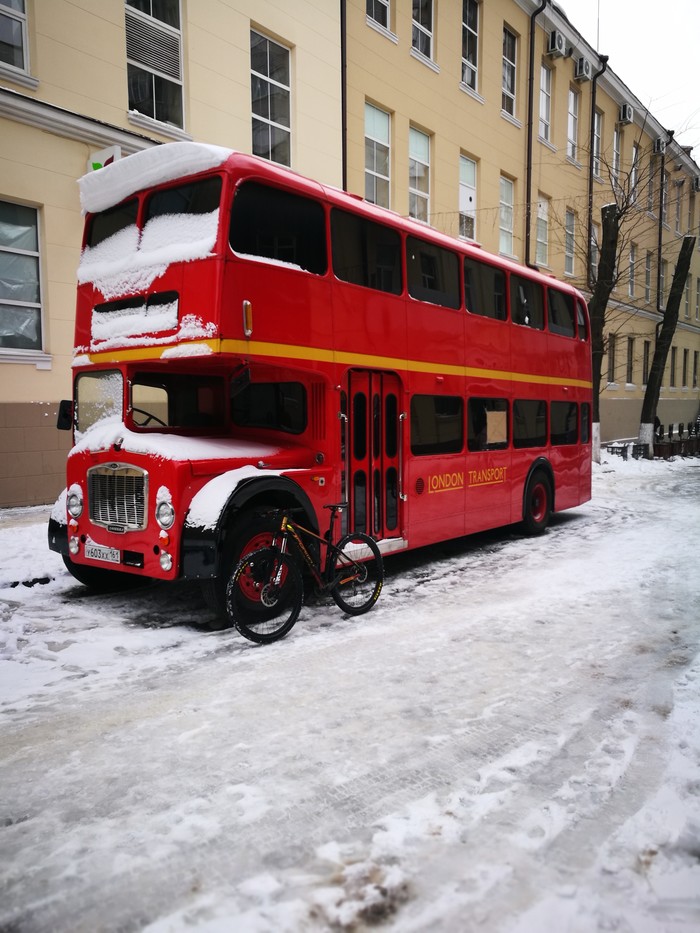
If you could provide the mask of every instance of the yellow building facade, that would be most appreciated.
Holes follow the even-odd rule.
[[[553,3],[521,0],[195,0],[0,0],[0,507],[47,503],[62,489],[68,437],[55,429],[57,402],[70,394],[76,275],[83,229],[76,179],[93,167],[167,141],[192,139],[261,154],[323,182],[342,187],[455,235],[475,239],[488,250],[534,264],[589,291],[602,206],[628,191],[633,198],[621,241],[617,284],[610,307],[601,409],[602,440],[635,436],[655,335],[684,233],[697,233],[700,220],[700,168],[614,74],[614,48],[606,63]],[[700,349],[700,250],[697,246],[658,411],[662,422],[689,422],[698,414],[698,353]]]

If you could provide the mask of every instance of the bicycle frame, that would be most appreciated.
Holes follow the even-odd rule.
[[[302,526],[294,523],[286,512],[282,513],[280,531],[273,537],[273,545],[278,546],[282,553],[288,553],[288,541],[290,537],[294,539],[317,585],[322,592],[330,591],[340,579],[332,571],[332,559],[335,554],[341,553],[332,541],[332,535],[338,509],[333,508],[328,532],[326,538]],[[326,547],[326,556],[323,570],[320,569],[320,554],[318,568],[302,538],[302,534],[314,538]],[[278,533],[282,541],[278,543]]]

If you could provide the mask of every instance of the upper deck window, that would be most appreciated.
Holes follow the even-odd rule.
[[[574,310],[574,297],[553,288],[548,288],[548,326],[551,333],[572,337],[575,333]]]
[[[171,188],[162,189],[156,192],[150,197],[147,203],[145,220],[164,215],[193,214],[205,214],[213,212],[219,207],[222,183],[220,175]]]
[[[510,275],[511,317],[514,323],[525,325],[540,330],[544,328],[543,305],[542,287],[533,281],[518,275]]]
[[[87,246],[93,247],[126,228],[136,224],[138,209],[138,201],[134,199],[93,215],[90,221],[86,241]]]
[[[468,312],[503,321],[507,319],[506,304],[506,290],[505,273],[496,267],[465,256],[464,263],[465,301]]]
[[[333,267],[336,276],[341,280],[395,294],[400,294],[402,290],[401,273],[401,243],[399,234],[389,228],[351,213],[334,209],[331,216]]]
[[[409,294],[414,298],[456,309],[461,306],[459,279],[459,261],[457,255],[446,249],[413,237],[407,237],[407,278]]]
[[[275,262],[318,274],[325,274],[327,267],[325,216],[321,204],[309,198],[255,182],[245,182],[236,191],[231,212],[230,245],[235,252],[242,255]]]

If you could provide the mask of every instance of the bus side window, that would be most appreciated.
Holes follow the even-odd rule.
[[[322,205],[312,199],[255,182],[243,182],[236,191],[231,211],[230,244],[235,252],[246,256],[265,258],[321,275],[327,271],[325,217]]]
[[[588,338],[588,330],[586,313],[584,306],[580,300],[577,300],[576,306],[577,308],[577,330],[579,339],[586,341]]]
[[[411,452],[415,455],[429,455],[461,452],[463,448],[463,402],[460,396],[414,395],[411,400]]]
[[[472,451],[505,449],[508,445],[508,404],[506,399],[474,397],[468,400],[468,449]]]
[[[541,330],[544,326],[542,288],[539,284],[518,275],[510,275],[511,316],[513,322]]]
[[[400,294],[402,290],[401,271],[401,242],[399,234],[389,228],[351,213],[334,208],[331,213],[331,231],[333,270],[337,278],[346,282],[376,289],[393,294]]]
[[[550,406],[550,441],[552,445],[559,445],[576,444],[578,439],[578,407],[575,403],[553,401]]]
[[[546,417],[546,403],[542,400],[515,400],[513,404],[513,447],[520,448],[545,446],[547,442]]]
[[[413,298],[450,308],[457,309],[461,307],[459,264],[457,255],[448,250],[413,237],[408,237],[406,242],[408,291]]]
[[[506,302],[505,273],[495,267],[469,257],[465,257],[464,264],[465,298],[466,307],[469,312],[499,320],[506,320]]]
[[[574,300],[572,296],[550,287],[547,291],[548,297],[548,326],[551,333],[572,337],[575,335],[574,312]]]

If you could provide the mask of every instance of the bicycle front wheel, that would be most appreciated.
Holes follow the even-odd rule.
[[[226,593],[226,613],[230,621],[243,636],[257,643],[267,644],[282,638],[291,630],[301,610],[303,599],[303,585],[300,572],[289,556],[274,548],[269,547],[256,550],[244,556],[236,567],[228,583]]]
[[[334,554],[336,583],[330,591],[333,599],[341,610],[351,615],[360,615],[370,610],[376,602],[382,590],[384,575],[382,556],[374,539],[363,533],[350,533],[341,539]]]

